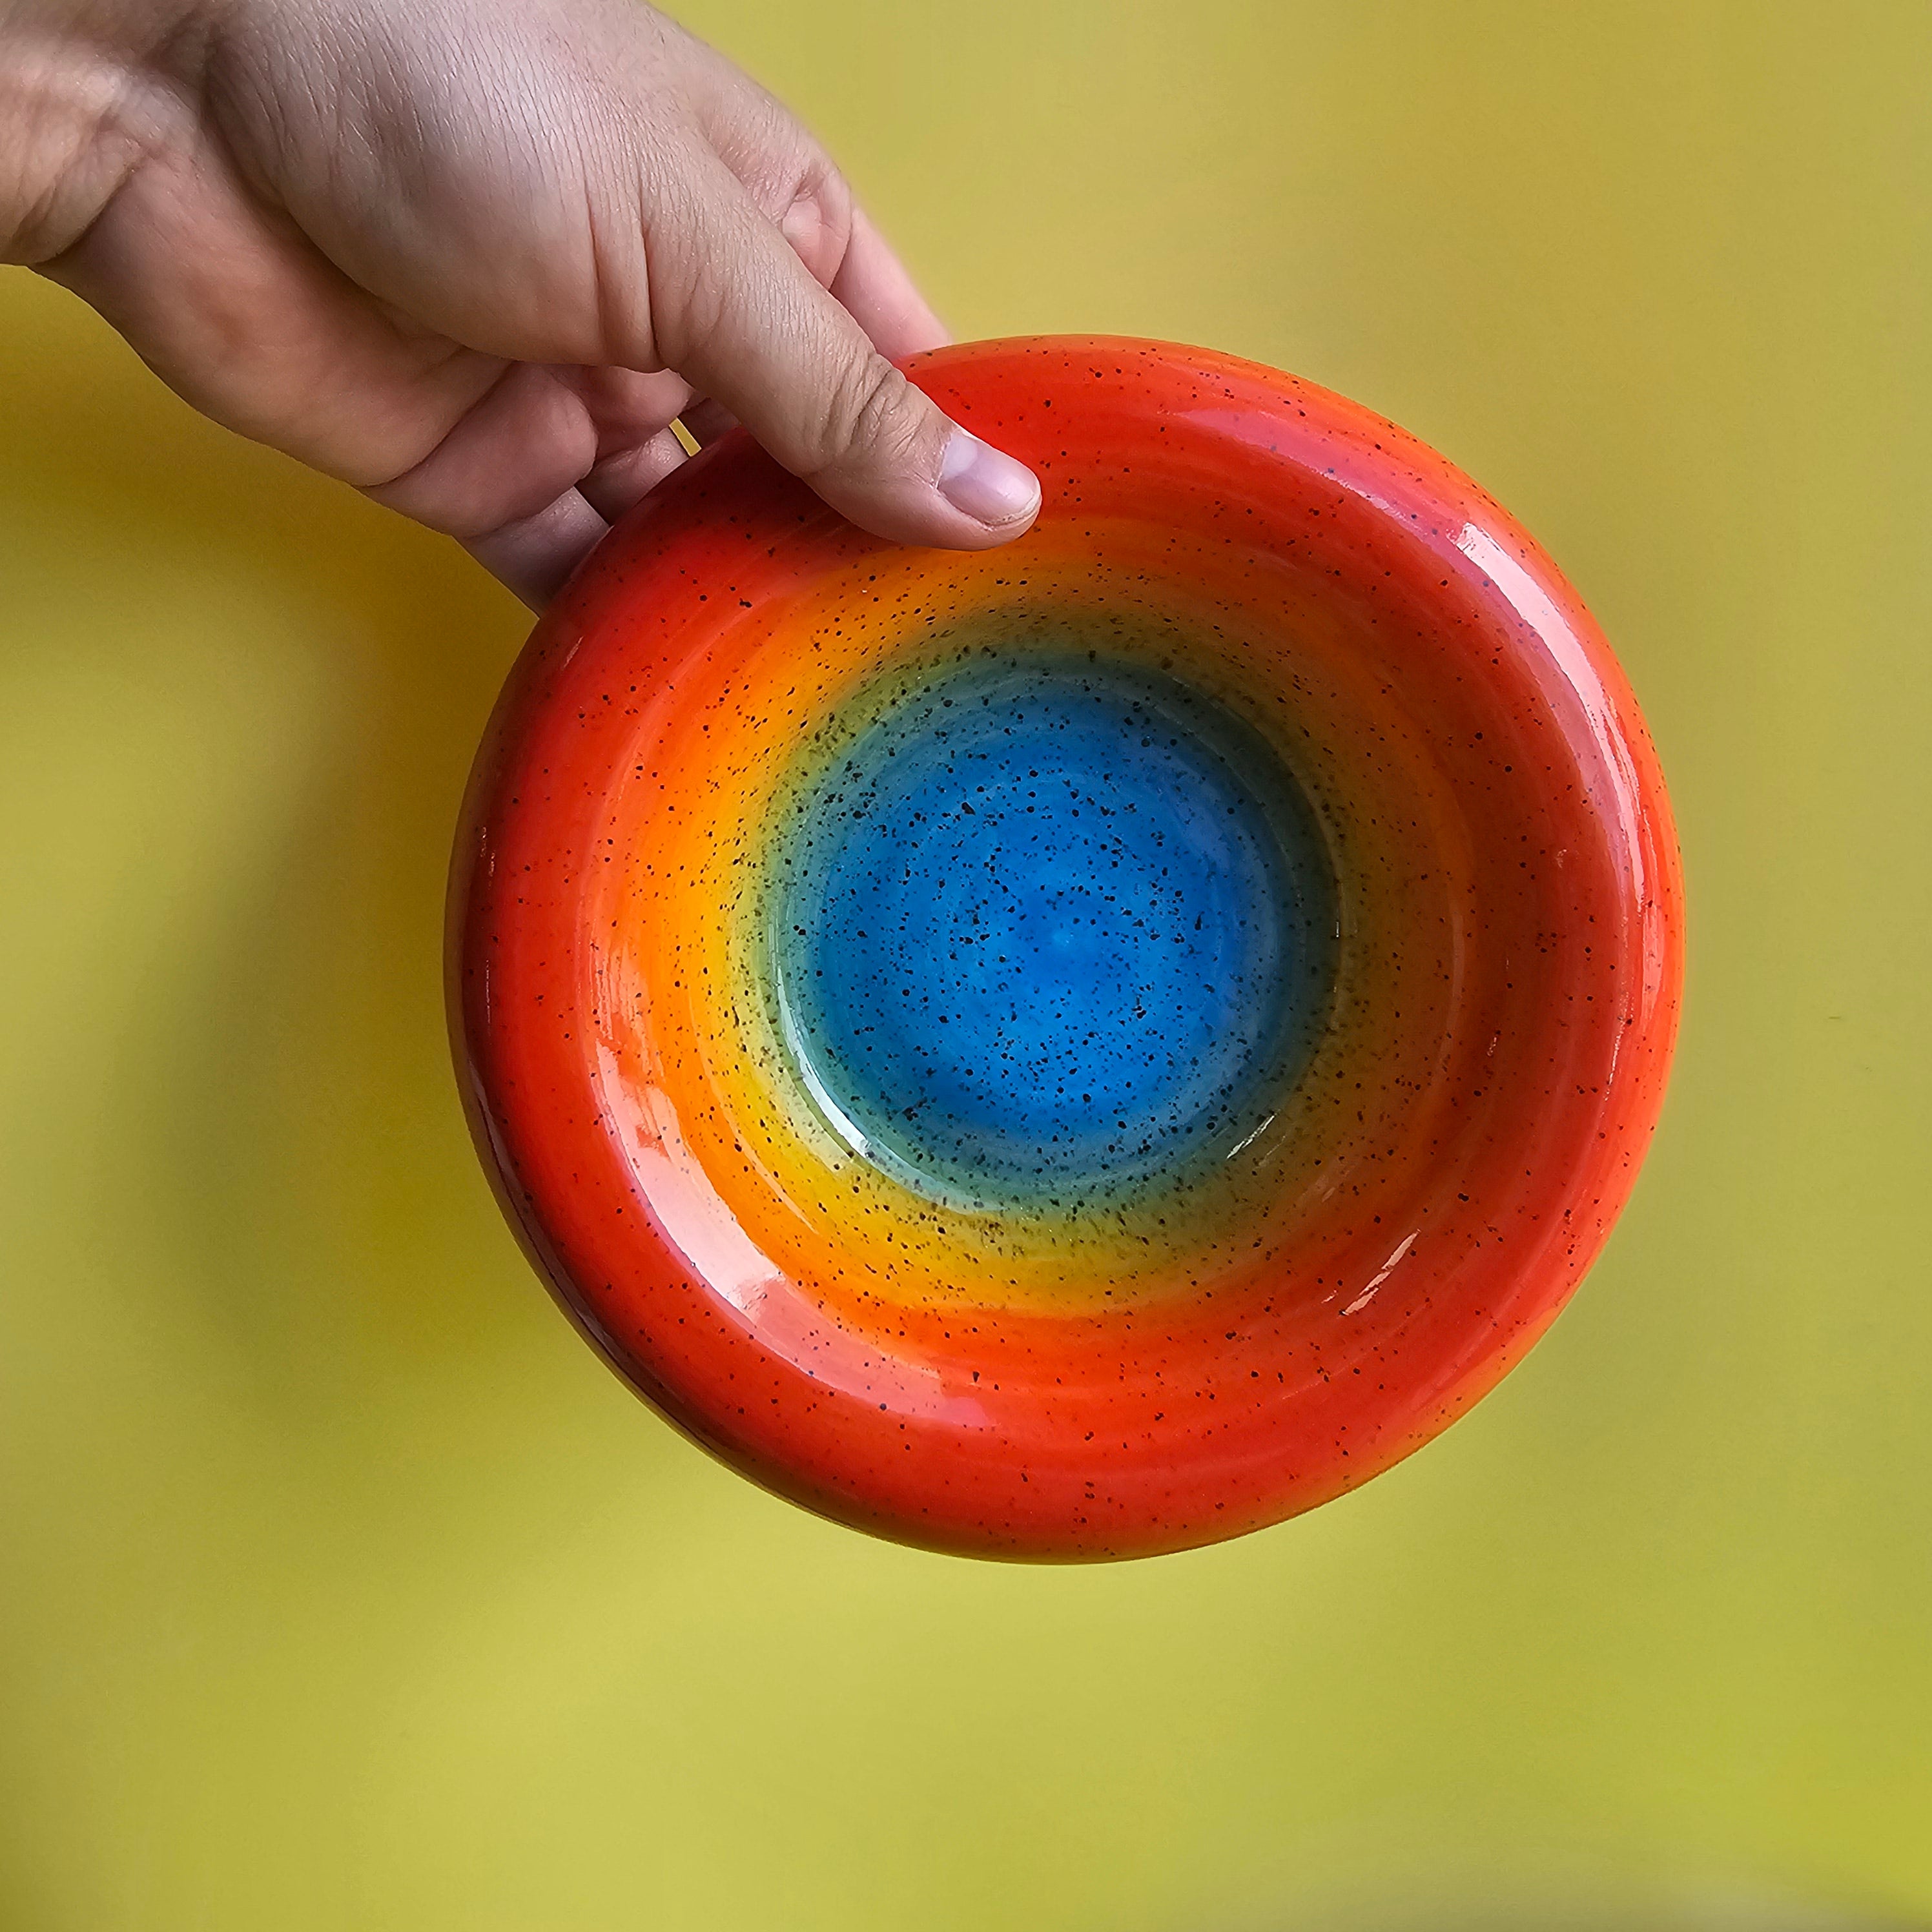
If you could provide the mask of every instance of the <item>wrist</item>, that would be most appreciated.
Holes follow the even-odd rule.
[[[41,266],[58,258],[82,238],[123,181],[146,158],[193,128],[195,82],[208,38],[208,9],[194,0],[139,0],[133,5],[105,0],[0,0],[0,262]]]

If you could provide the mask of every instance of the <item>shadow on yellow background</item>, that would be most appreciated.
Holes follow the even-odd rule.
[[[999,0],[967,15],[889,0],[704,0],[684,16],[798,106],[830,142],[962,335],[1094,327],[1202,341],[1283,365],[1358,396],[1444,448],[1526,520],[1588,598],[1631,670],[1673,782],[1692,893],[1692,982],[1678,1078],[1648,1172],[1604,1262],[1547,1342],[1470,1420],[1361,1494],[1278,1531],[1196,1556],[1089,1572],[980,1567],[872,1544],[766,1499],[673,1438],[574,1340],[516,1256],[468,1150],[446,1062],[438,950],[446,846],[470,753],[524,620],[452,548],[193,418],[68,297],[16,271],[0,280],[0,1926],[44,1931],[667,1928],[1446,1926],[1475,1898],[1766,1894],[1932,1915],[1932,1295],[1916,1212],[1932,1145],[1932,826],[1926,10],[1917,6],[1301,7]]]

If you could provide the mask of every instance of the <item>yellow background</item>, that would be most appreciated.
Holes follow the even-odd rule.
[[[1120,0],[695,0],[686,17],[796,104],[836,148],[961,334],[1100,328],[1200,340],[1288,367],[1364,399],[1445,449],[1524,518],[1584,592],[1631,670],[1674,785],[1693,896],[1693,972],[1678,1077],[1648,1171],[1607,1256],[1553,1334],[1474,1417],[1362,1494],[1274,1532],[1189,1557],[1081,1572],[992,1568],[899,1551],[812,1520],[717,1469],[637,1406],[552,1312],[502,1228],[466,1142],[444,1057],[437,949],[446,842],[471,748],[525,620],[451,547],[193,418],[68,298],[16,271],[0,282],[0,1926],[33,1932],[670,1928],[1167,1928],[1340,1924],[1352,1897],[1457,1900],[1532,1886],[1742,1886],[1932,1913],[1932,1246],[1924,1226],[1932,1040],[1932,569],[1925,87],[1932,16],[1922,4],[1120,4]]]

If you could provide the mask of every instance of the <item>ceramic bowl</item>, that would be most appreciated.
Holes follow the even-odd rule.
[[[757,1481],[837,1520],[934,1548],[1024,1557],[1115,1557],[1196,1545],[1277,1521],[1366,1480],[1442,1429],[1521,1357],[1570,1295],[1627,1197],[1661,1102],[1679,1000],[1678,859],[1655,756],[1624,676],[1573,590],[1511,518],[1442,458],[1366,410],[1294,378],[1212,352],[1120,339],[1050,338],[968,345],[916,360],[909,373],[956,418],[1037,470],[1046,496],[1036,528],[1010,548],[974,555],[898,548],[850,528],[739,434],[704,452],[612,531],[536,628],[499,704],[466,803],[452,900],[452,1025],[476,1141],[528,1252],[563,1305],[622,1376],[692,1437]]]

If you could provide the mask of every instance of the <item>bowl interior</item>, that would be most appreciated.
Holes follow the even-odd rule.
[[[1480,639],[1442,639],[1442,612],[1411,586],[1338,579],[1322,552],[1226,562],[1172,521],[1118,518],[1030,543],[1022,577],[998,558],[875,557],[820,580],[777,626],[767,610],[727,626],[685,685],[680,711],[705,728],[656,747],[652,785],[664,807],[638,820],[596,913],[653,992],[634,1050],[696,1078],[680,1106],[693,1156],[774,1270],[856,1328],[897,1332],[908,1314],[975,1307],[1090,1321],[1154,1300],[1180,1313],[1211,1282],[1220,1306],[1319,1314],[1455,1201],[1469,1163],[1504,1134],[1534,1146],[1569,976],[1591,943],[1570,916],[1576,893],[1611,884],[1617,856],[1599,829],[1552,810],[1532,695],[1468,662]],[[1539,1166],[1575,1152],[1542,1142]]]

